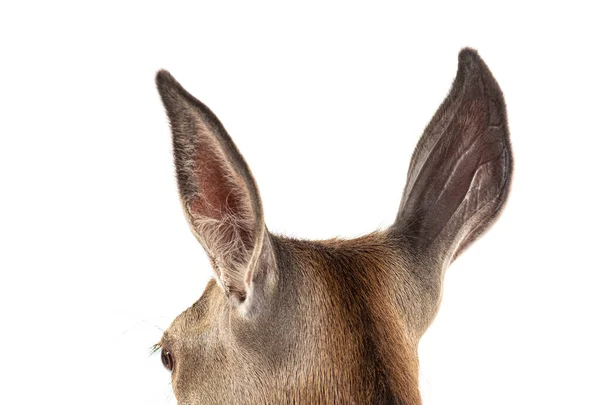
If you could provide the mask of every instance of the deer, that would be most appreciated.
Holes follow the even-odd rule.
[[[170,123],[179,196],[191,230],[208,255],[213,274],[200,298],[171,323],[156,346],[164,366],[170,371],[173,391],[179,405],[223,404],[420,404],[418,342],[433,320],[440,305],[446,268],[496,221],[507,201],[512,175],[512,158],[504,95],[478,51],[466,47],[459,52],[457,73],[449,92],[421,136],[412,155],[397,217],[391,226],[357,238],[310,241],[276,235],[267,229],[258,187],[244,158],[215,114],[182,87],[169,72],[162,70],[156,74],[156,83]]]

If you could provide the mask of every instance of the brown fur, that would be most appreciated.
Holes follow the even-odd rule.
[[[352,240],[306,241],[290,239],[270,234],[265,226],[258,189],[247,165],[220,122],[209,109],[184,90],[167,72],[160,72],[156,80],[172,125],[176,165],[181,198],[193,232],[209,254],[217,280],[209,283],[200,300],[174,320],[159,344],[173,359],[172,385],[180,405],[213,404],[419,404],[417,347],[421,336],[434,318],[440,302],[443,277],[446,266],[495,220],[508,195],[512,164],[503,96],[493,77],[475,51],[466,49],[459,55],[459,70],[453,88],[425,131],[413,155],[404,196],[396,222],[389,229]]]

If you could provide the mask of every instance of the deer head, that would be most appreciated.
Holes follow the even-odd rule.
[[[172,372],[172,386],[180,404],[419,404],[417,347],[420,338],[433,319],[439,306],[445,269],[496,219],[507,198],[511,178],[512,160],[503,94],[484,62],[473,49],[463,49],[459,55],[458,72],[450,92],[426,128],[412,156],[404,192],[396,220],[388,229],[351,240],[303,241],[272,235],[266,227],[258,188],[246,162],[216,116],[189,93],[166,71],[159,71],[156,81],[171,124],[176,169],[181,201],[192,231],[209,256],[214,275],[199,300],[175,319],[158,344],[164,365]]]

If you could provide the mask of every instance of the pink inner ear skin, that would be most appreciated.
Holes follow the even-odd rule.
[[[232,196],[232,188],[230,185],[231,174],[227,175],[228,169],[221,152],[216,149],[218,146],[214,144],[215,140],[210,141],[207,137],[207,128],[200,124],[198,130],[198,136],[193,141],[194,152],[190,162],[186,162],[193,167],[193,172],[194,182],[196,189],[191,202],[191,206],[193,213],[221,221],[225,218],[226,213],[232,209],[235,213],[235,196]]]
[[[213,219],[228,224],[220,229],[225,233],[222,237],[226,239],[240,238],[246,248],[251,248],[252,242],[251,234],[252,230],[244,225],[239,219],[247,217],[249,213],[247,208],[248,202],[244,201],[246,189],[244,182],[232,169],[227,162],[223,154],[214,143],[215,141],[207,138],[203,131],[199,131],[200,133],[194,144],[194,156],[192,164],[194,168],[196,191],[189,202],[192,215]]]

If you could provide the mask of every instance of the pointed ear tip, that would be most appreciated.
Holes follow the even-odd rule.
[[[459,62],[459,66],[466,68],[470,68],[472,69],[485,64],[475,49],[468,47],[464,47],[459,53],[458,58]]]
[[[480,58],[476,49],[469,47],[464,47],[459,53],[459,61],[463,62],[464,61],[470,61],[475,60]]]
[[[156,84],[159,89],[160,90],[168,86],[172,87],[176,82],[174,78],[168,71],[164,69],[160,69],[156,74],[155,79]]]

